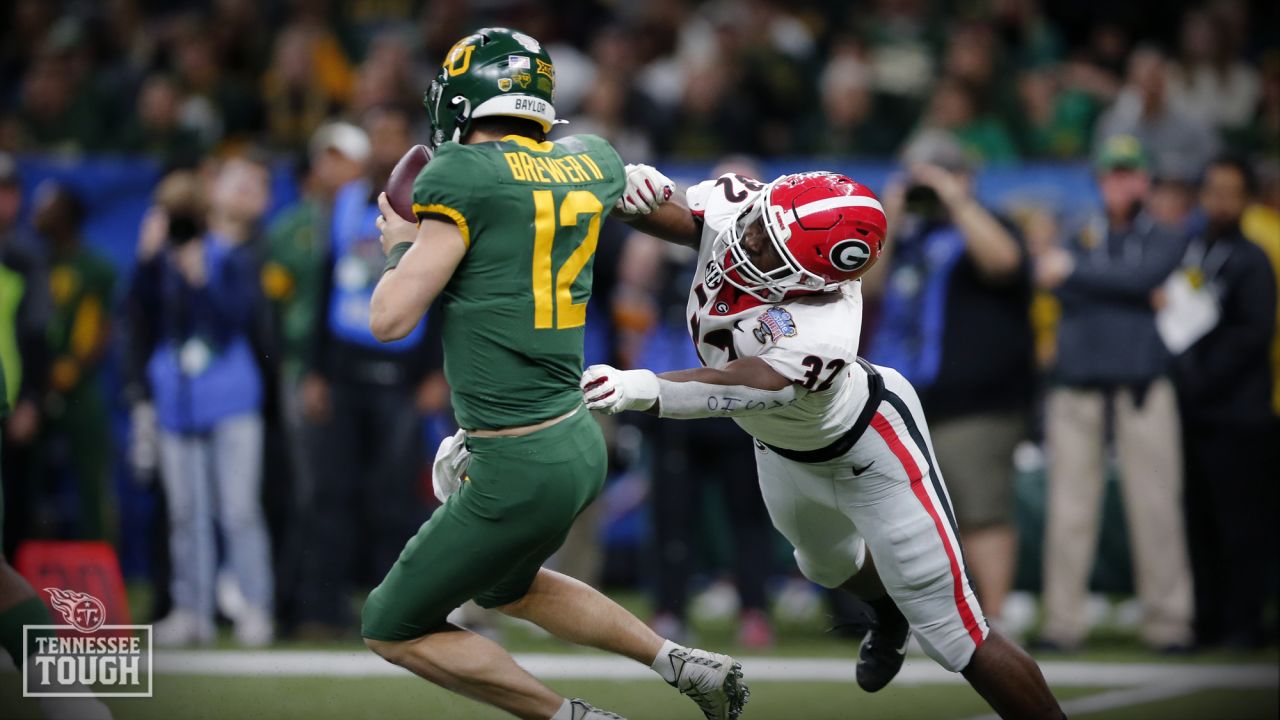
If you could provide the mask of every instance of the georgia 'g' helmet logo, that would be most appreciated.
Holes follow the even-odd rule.
[[[853,272],[864,266],[871,258],[871,250],[867,243],[858,239],[846,239],[836,243],[831,247],[829,258],[833,266],[839,270],[846,272]]]

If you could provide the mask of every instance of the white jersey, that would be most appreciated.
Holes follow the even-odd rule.
[[[690,333],[703,365],[720,369],[735,358],[759,357],[776,371],[800,386],[800,397],[793,405],[773,412],[733,418],[748,433],[767,444],[791,450],[813,450],[828,446],[851,428],[869,396],[866,371],[856,362],[862,321],[861,280],[843,284],[839,291],[801,297],[767,305],[727,284],[712,259],[716,237],[731,223],[760,185],[749,178],[728,174],[693,187],[686,193],[690,210],[704,222],[698,261],[687,305]]]

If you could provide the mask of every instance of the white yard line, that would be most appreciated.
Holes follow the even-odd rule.
[[[155,673],[168,675],[369,677],[376,676],[397,677],[407,672],[362,651],[156,651]],[[1050,685],[1068,687],[1134,688],[1138,686],[1159,686],[1163,688],[1280,688],[1280,667],[1262,664],[1236,665],[1130,663],[1097,663],[1050,661],[1040,663]],[[646,667],[623,658],[600,655],[544,654],[517,654],[516,660],[533,674],[546,679],[602,679],[619,680],[648,679],[653,673]],[[770,657],[750,657],[743,660],[747,680],[837,682],[853,681],[855,664],[854,660]],[[909,659],[894,684],[901,685],[964,684],[964,679],[926,660]]]
[[[1126,689],[1114,690],[1073,699],[1061,703],[1062,710],[1069,717],[1092,714],[1109,710],[1165,700],[1193,693],[1205,688],[1202,686],[1158,684]],[[969,720],[1000,720],[998,715],[990,714],[976,717]]]

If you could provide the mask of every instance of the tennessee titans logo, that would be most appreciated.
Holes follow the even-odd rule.
[[[704,275],[704,283],[708,290],[716,290],[722,283],[724,278],[724,274],[719,265],[715,260],[708,261]]]
[[[84,593],[54,588],[43,588],[50,596],[52,607],[59,612],[67,623],[71,624],[78,631],[84,633],[94,632],[104,624],[106,619],[106,611],[104,603],[94,596]]]
[[[758,342],[763,344],[767,338],[776,341],[783,337],[794,337],[797,333],[796,325],[792,316],[784,307],[771,307],[758,317],[758,326],[752,331]]]
[[[829,258],[833,266],[839,270],[846,272],[855,271],[864,266],[871,258],[871,251],[867,243],[858,239],[847,239],[835,243],[831,248]]]

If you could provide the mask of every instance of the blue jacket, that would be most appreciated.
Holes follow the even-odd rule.
[[[260,410],[264,387],[251,345],[252,324],[259,291],[256,263],[248,247],[229,245],[224,239],[210,234],[203,239],[208,282],[200,289],[189,285],[164,252],[138,266],[133,279],[130,296],[140,311],[145,336],[153,339],[152,351],[146,365],[146,374],[161,428],[173,432],[203,432],[229,417]]]
[[[1122,232],[1108,227],[1105,221],[1097,218],[1071,239],[1067,246],[1075,258],[1075,269],[1056,291],[1063,308],[1057,336],[1058,353],[1054,378],[1065,385],[1098,387],[1143,386],[1169,372],[1171,358],[1156,330],[1151,293],[1163,284],[1180,262],[1188,245],[1185,233],[1159,225],[1142,213]]]

